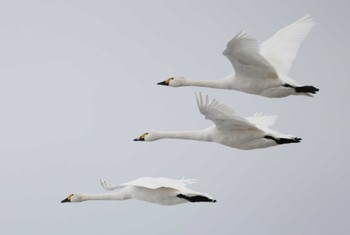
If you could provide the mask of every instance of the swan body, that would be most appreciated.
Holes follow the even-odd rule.
[[[217,202],[212,197],[206,194],[194,191],[186,187],[186,186],[195,182],[194,180],[182,179],[178,180],[166,178],[161,178],[143,177],[117,186],[112,184],[105,180],[101,180],[101,184],[104,189],[111,191],[116,189],[120,189],[117,193],[97,194],[89,194],[77,192],[69,195],[67,198],[61,201],[62,203],[69,202],[80,202],[90,200],[123,200],[134,199],[164,205],[174,205],[189,202]]]
[[[265,148],[282,144],[295,143],[299,143],[302,139],[291,135],[281,134],[269,129],[268,127],[274,124],[277,117],[258,114],[253,117],[245,118],[240,116],[232,109],[226,105],[219,102],[214,99],[210,100],[208,96],[204,97],[201,93],[196,93],[197,103],[200,112],[208,119],[212,121],[215,124],[203,130],[181,131],[151,131],[143,134],[133,141],[153,141],[161,139],[182,139],[215,142],[234,148],[245,150]]]
[[[320,90],[312,86],[302,86],[294,80],[288,77],[288,73],[302,42],[311,30],[316,24],[313,19],[306,15],[295,22],[278,31],[275,35],[260,45],[258,43],[256,39],[249,36],[243,31],[237,34],[232,40],[228,42],[227,47],[223,53],[229,60],[234,67],[235,73],[231,74],[225,78],[220,80],[192,80],[181,77],[173,77],[157,84],[174,87],[187,86],[193,86],[236,90],[248,93],[272,98],[285,97],[291,95],[302,95],[311,96]]]

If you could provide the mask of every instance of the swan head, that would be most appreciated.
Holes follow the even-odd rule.
[[[74,202],[79,202],[83,201],[83,194],[78,192],[76,193],[70,194],[67,198],[61,201],[61,203]]]
[[[155,133],[151,132],[145,132],[147,133],[143,133],[140,137],[134,139],[134,141],[153,141],[159,139]]]
[[[164,81],[157,83],[158,85],[162,85],[174,87],[184,86],[186,81],[184,77],[171,77]]]

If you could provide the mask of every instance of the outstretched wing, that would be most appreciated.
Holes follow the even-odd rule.
[[[229,59],[233,66],[238,77],[251,78],[255,78],[259,79],[264,78],[278,78],[277,72],[273,66],[260,54],[260,50],[259,45],[256,39],[248,36],[245,32],[240,32],[227,44],[227,48],[224,50],[223,54]]]
[[[273,115],[264,115],[260,113],[258,113],[253,116],[254,117],[247,117],[246,119],[250,122],[254,124],[258,127],[262,129],[265,129],[274,124],[277,118],[277,116]]]
[[[105,180],[101,179],[100,181],[101,185],[105,190],[110,191],[120,188],[121,188],[125,187],[121,185],[115,185]]]
[[[201,92],[198,93],[196,93],[197,104],[200,111],[205,117],[207,119],[213,121],[218,129],[257,129],[257,127],[246,119],[237,115],[237,114],[233,109],[226,105],[219,102],[214,99],[210,101],[208,96],[204,97]]]
[[[151,189],[155,189],[164,187],[167,188],[171,188],[179,190],[187,190],[186,185],[195,183],[195,180],[189,179],[185,179],[183,178],[179,180],[161,177],[156,178],[150,177],[142,177],[126,183],[121,184],[121,186],[134,186],[143,187]]]
[[[306,15],[295,22],[278,31],[275,35],[261,44],[261,54],[274,66],[278,73],[285,75],[287,75],[294,60],[298,52],[300,45],[305,38],[311,30],[317,23],[308,15]]]

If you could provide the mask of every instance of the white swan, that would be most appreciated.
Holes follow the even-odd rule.
[[[185,185],[192,184],[196,181],[183,178],[179,180],[164,178],[142,177],[132,181],[116,186],[104,180],[101,180],[101,184],[105,190],[121,189],[118,192],[105,194],[89,194],[77,192],[69,195],[66,199],[62,200],[61,203],[72,202],[80,202],[90,200],[120,200],[135,199],[163,205],[174,205],[189,202],[215,202],[217,201],[207,194],[197,192],[187,188]]]
[[[292,136],[278,133],[267,128],[272,125],[273,125],[277,117],[275,116],[269,116],[257,115],[253,117],[245,118],[238,116],[234,110],[224,104],[220,103],[214,99],[210,101],[207,95],[204,99],[201,93],[196,94],[197,102],[200,112],[204,115],[206,119],[209,119],[215,123],[207,129],[194,131],[179,131],[175,132],[165,131],[151,131],[143,134],[138,138],[134,139],[134,141],[153,141],[166,138],[169,139],[187,139],[212,142],[216,142],[231,147],[246,150],[269,147],[282,144],[295,143],[299,143],[302,139]]]
[[[311,96],[320,90],[312,86],[302,86],[292,79],[288,77],[288,73],[293,62],[296,56],[301,43],[310,31],[317,23],[307,15],[277,32],[273,37],[262,43],[260,47],[256,39],[248,36],[245,32],[238,33],[227,45],[226,49],[223,53],[230,61],[235,69],[234,73],[221,80],[189,80],[182,77],[173,77],[157,84],[174,87],[185,86],[194,86],[236,90],[267,97],[283,97],[291,95],[304,95]]]

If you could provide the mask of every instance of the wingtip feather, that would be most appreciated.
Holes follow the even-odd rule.
[[[313,27],[314,26],[318,24],[318,23],[313,17],[312,18],[310,14],[307,14],[305,15],[295,22],[301,22],[309,24]]]

